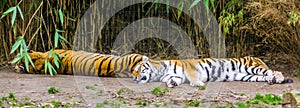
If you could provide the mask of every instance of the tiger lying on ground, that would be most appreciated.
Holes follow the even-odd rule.
[[[130,77],[132,76],[131,72],[132,72],[134,67],[140,62],[143,61],[148,60],[148,58],[149,57],[138,54],[130,54],[123,56],[116,56],[96,53],[92,53],[83,51],[63,50],[54,50],[59,56],[61,62],[59,68],[57,69],[56,70],[58,74],[66,74],[87,75],[103,77],[103,76],[108,77]],[[36,69],[34,69],[30,64],[29,67],[29,71],[27,72],[25,68],[24,62],[17,64],[16,69],[24,73],[45,73],[44,67],[44,63],[47,57],[49,52],[36,52],[32,51],[28,53],[34,64]],[[53,64],[53,56],[48,60]]]
[[[183,83],[187,80],[190,82],[190,86],[204,86],[204,82],[231,81],[238,81],[261,82],[267,82],[270,84],[290,83],[294,82],[290,79],[285,79],[281,72],[277,71],[270,70],[266,64],[260,59],[255,57],[250,57],[249,56],[242,58],[226,58],[222,59],[210,58],[199,59],[183,60],[164,60],[158,61],[152,60],[140,62],[133,72],[133,76],[136,83],[140,84],[149,82],[158,81],[166,82],[168,87],[172,87],[177,86]]]

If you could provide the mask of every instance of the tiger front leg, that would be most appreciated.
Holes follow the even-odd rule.
[[[184,79],[180,77],[176,76],[172,77],[166,82],[166,83],[169,88],[171,88],[179,85],[183,83],[184,81]]]

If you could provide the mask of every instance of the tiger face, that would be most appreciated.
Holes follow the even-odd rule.
[[[151,70],[150,63],[149,65],[148,61],[144,61],[140,63],[138,64],[140,65],[137,65],[133,72],[133,76],[134,80],[137,84],[141,84],[150,82],[151,78],[152,80],[151,76],[152,72],[153,74],[153,70]]]

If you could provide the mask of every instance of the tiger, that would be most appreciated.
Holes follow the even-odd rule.
[[[77,75],[99,76],[100,77],[124,77],[124,78],[133,76],[131,74],[134,68],[139,62],[148,60],[148,57],[143,55],[137,54],[128,54],[123,56],[119,56],[104,54],[95,53],[82,51],[64,50],[60,49],[55,49],[57,50],[52,50],[59,56],[60,60],[59,58],[60,63],[59,68],[55,68],[58,74]],[[35,64],[35,69],[33,66],[29,65],[28,70],[28,72],[24,64],[25,64],[23,59],[18,65],[17,63],[16,68],[17,72],[26,73],[44,74],[45,73],[44,66],[45,60],[47,59],[49,52],[41,52],[29,51],[28,53],[33,62],[34,66]],[[49,58],[49,60],[52,64],[55,67],[53,59],[53,54]]]
[[[190,85],[194,87],[201,86],[205,86],[204,82],[217,82],[224,81],[222,82],[233,81],[256,82],[266,82],[270,84],[292,83],[294,81],[290,79],[285,79],[282,73],[278,71],[274,71],[268,68],[268,67],[260,58],[247,56],[242,58],[210,58],[196,59],[174,60],[151,60],[140,62],[138,66],[133,70],[133,76],[135,83],[140,84],[151,82],[155,82],[160,81],[166,83],[168,87],[174,87],[189,81]]]

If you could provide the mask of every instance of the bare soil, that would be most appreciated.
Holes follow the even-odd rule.
[[[141,85],[135,84],[131,78],[108,78],[102,77],[102,78],[87,76],[59,75],[55,76],[32,74],[18,74],[12,69],[2,69],[0,72],[0,97],[6,96],[10,93],[14,93],[19,101],[27,97],[38,107],[49,104],[54,100],[65,104],[70,103],[77,103],[75,107],[90,107],[94,108],[98,103],[98,106],[111,107],[117,106],[122,107],[130,107],[134,108],[144,106],[135,104],[139,102],[146,103],[144,107],[182,107],[191,100],[197,100],[201,101],[201,107],[215,107],[224,106],[227,104],[233,104],[237,102],[243,102],[248,99],[254,97],[256,93],[265,94],[276,94],[281,96],[284,92],[295,90],[300,91],[300,78],[289,77],[294,80],[294,83],[269,85],[264,82],[212,82],[206,83],[206,90],[200,90],[196,87],[190,87],[187,83],[174,88],[169,88],[170,91],[157,96],[151,92],[155,87],[159,87],[162,89],[166,87],[165,83],[155,82]],[[59,89],[59,92],[55,94],[49,94],[47,90],[51,87],[55,87]],[[275,105],[274,107],[280,107],[280,105]]]

